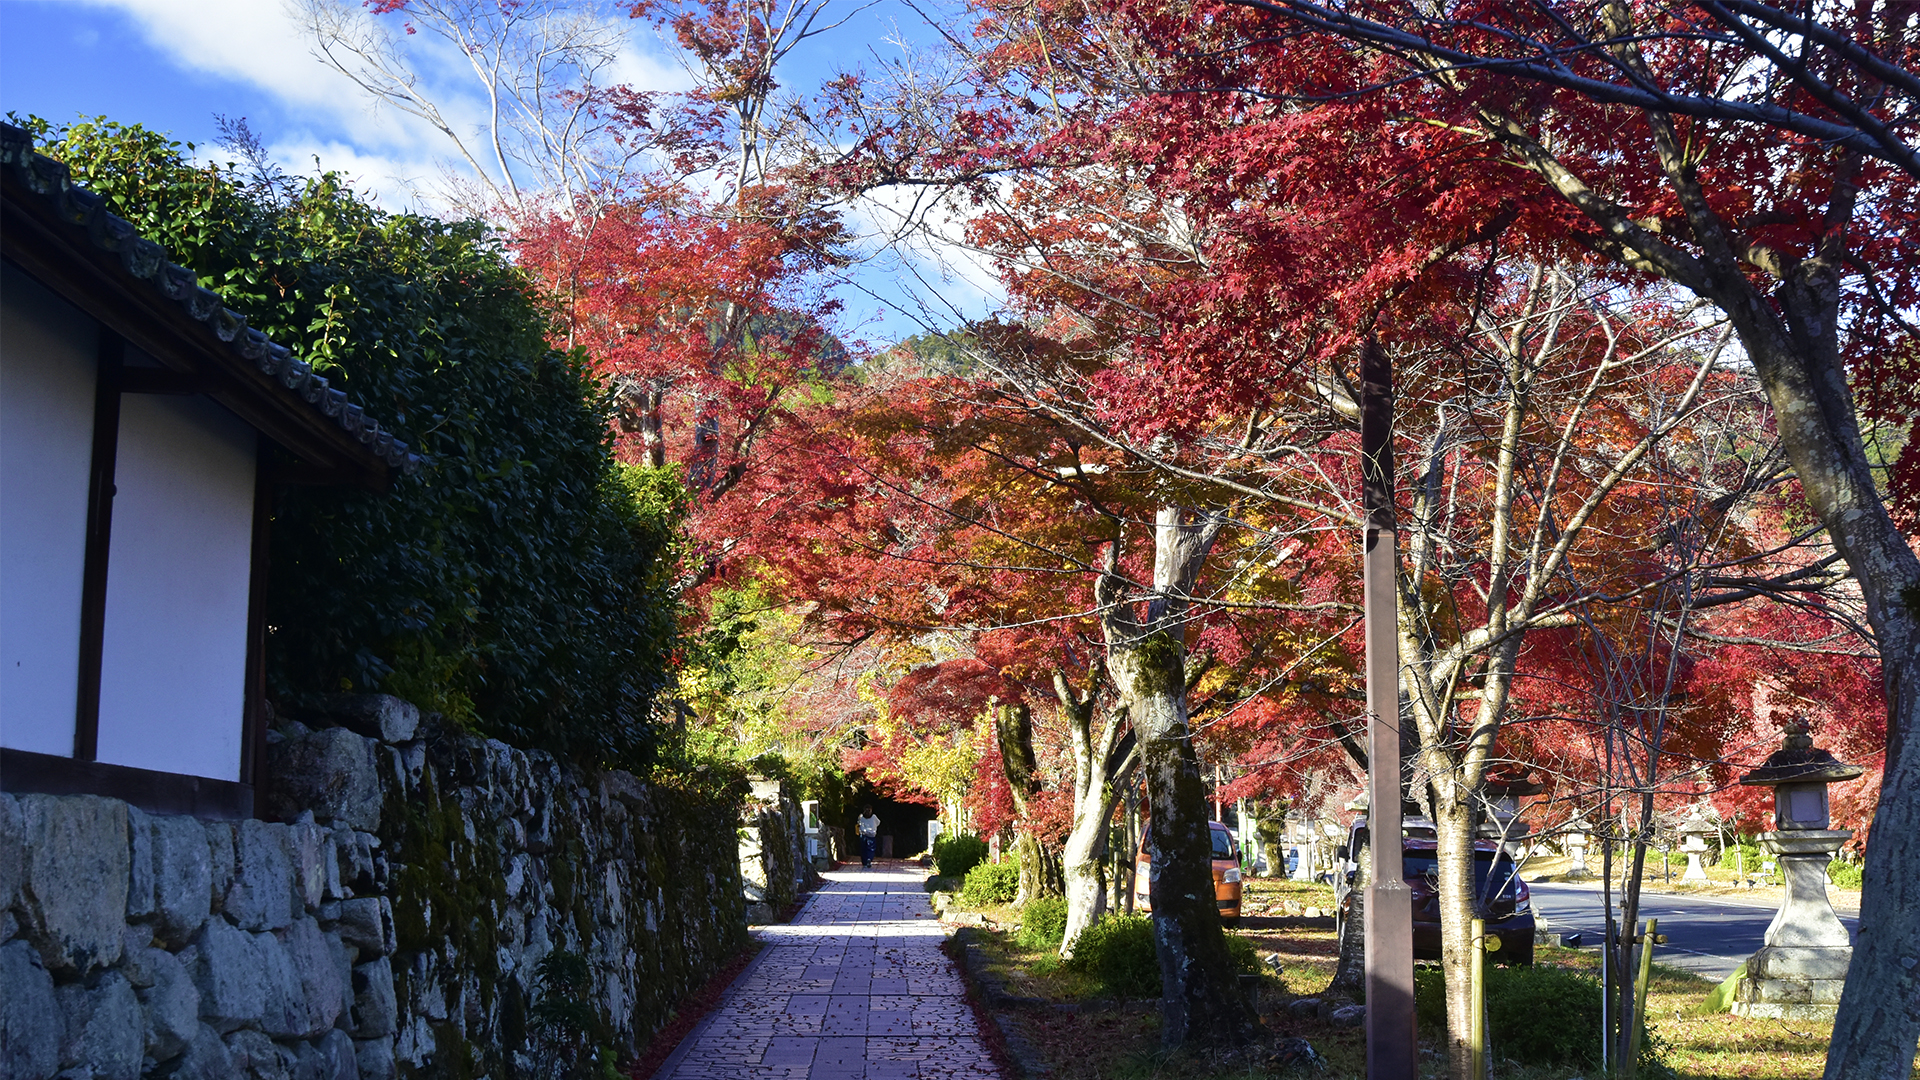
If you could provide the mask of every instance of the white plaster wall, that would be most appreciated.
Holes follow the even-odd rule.
[[[87,499],[97,367],[97,324],[13,266],[5,265],[0,277],[0,746],[62,756],[73,754]]]
[[[202,396],[128,395],[122,401],[103,654],[98,760],[102,762],[228,780],[240,779],[256,440],[253,429]]]

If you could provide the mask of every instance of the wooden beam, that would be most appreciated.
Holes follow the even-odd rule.
[[[120,799],[150,813],[191,815],[206,820],[241,820],[251,816],[254,798],[251,786],[231,781],[155,771],[0,747],[0,791],[17,794],[71,795],[76,794],[101,795]]]
[[[273,484],[295,486],[342,486],[351,484],[354,479],[336,470],[302,462],[284,462],[261,466],[263,471]]]
[[[252,522],[242,754],[240,780],[252,788],[253,803],[251,812],[254,817],[264,817],[266,797],[266,684],[265,673],[266,601],[269,579],[270,529],[275,488],[271,477],[271,446],[265,435],[257,439],[256,469]]]
[[[122,373],[121,393],[176,395],[209,394],[215,389],[216,381],[201,374],[180,372],[161,368],[125,367]]]
[[[120,382],[124,367],[126,341],[117,333],[103,325],[98,330],[96,390],[83,567],[79,669],[73,756],[80,761],[93,761],[97,756],[99,715],[111,531],[121,401]]]

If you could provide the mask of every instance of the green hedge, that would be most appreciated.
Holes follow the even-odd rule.
[[[1063,896],[1045,896],[1032,899],[1020,909],[1021,923],[1017,940],[1024,949],[1045,949],[1056,948],[1063,942],[1067,919],[1067,901]]]
[[[972,868],[985,861],[989,853],[989,848],[986,842],[977,836],[969,834],[936,836],[933,847],[933,856],[938,876],[950,878],[964,878]]]
[[[1488,1037],[1496,1059],[1510,1059],[1524,1065],[1590,1068],[1599,1064],[1601,1045],[1602,990],[1598,979],[1575,971],[1544,965],[1486,969],[1486,1018]],[[1416,1012],[1421,1025],[1445,1030],[1446,1008],[1443,971],[1437,966],[1416,967]],[[1643,1036],[1641,1060],[1642,1076],[1666,1075],[1659,1041]]]
[[[547,345],[548,319],[485,225],[382,212],[334,175],[307,181],[192,163],[192,149],[148,130],[101,119],[61,129],[32,121],[49,153],[249,320],[249,324],[289,348],[425,457],[425,467],[383,495],[336,488],[285,487],[276,492],[268,604],[270,686],[284,704],[323,692],[387,689],[503,741],[598,763],[643,765],[652,748],[651,700],[667,683],[677,624],[669,570],[684,488],[673,475],[620,467],[610,453],[608,399],[581,359]]]
[[[1075,940],[1073,955],[1066,965],[1067,969],[1087,976],[1103,994],[1122,999],[1157,998],[1161,993],[1161,977],[1150,917],[1110,914],[1081,932]]]
[[[1017,898],[1019,891],[1019,862],[1013,858],[999,863],[978,863],[966,873],[961,892],[962,897],[968,904],[978,906],[1010,903]]]

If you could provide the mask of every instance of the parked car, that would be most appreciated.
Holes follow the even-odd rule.
[[[1241,852],[1240,845],[1229,827],[1219,822],[1209,822],[1212,853],[1211,863],[1216,903],[1223,923],[1229,926],[1237,925],[1241,912],[1242,893]],[[1150,861],[1145,837],[1136,856],[1135,891],[1135,911],[1141,913],[1152,913],[1149,895]]]
[[[1531,908],[1530,892],[1512,860],[1490,839],[1475,842],[1475,879],[1487,934],[1499,937],[1500,947],[1489,955],[1494,961],[1511,965],[1532,965],[1534,953],[1535,917]],[[1430,820],[1409,817],[1403,824],[1402,875],[1412,893],[1414,958],[1436,960],[1441,958],[1441,923],[1438,892],[1437,832]],[[1348,843],[1336,852],[1340,867],[1335,880],[1337,933],[1344,934],[1345,922],[1352,909],[1358,866],[1369,839],[1364,817],[1355,823],[1349,833]]]

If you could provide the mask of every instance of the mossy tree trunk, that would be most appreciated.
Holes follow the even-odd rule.
[[[1133,596],[1117,573],[1120,539],[1113,541],[1096,594],[1102,613],[1107,669],[1134,730],[1149,803],[1150,900],[1163,983],[1163,1041],[1169,1045],[1242,1046],[1260,1035],[1260,1021],[1241,992],[1215,902],[1207,794],[1188,724],[1183,634],[1194,585],[1226,516],[1222,511],[1197,512],[1169,505],[1156,513],[1152,586],[1146,596]]]
[[[1063,957],[1071,957],[1074,938],[1105,915],[1107,893],[1104,871],[1114,810],[1131,778],[1138,759],[1124,711],[1111,710],[1097,737],[1093,734],[1094,692],[1077,696],[1057,670],[1053,677],[1056,696],[1068,723],[1074,758],[1073,823],[1063,851],[1062,864],[1068,918],[1060,952]]]
[[[1004,704],[994,701],[993,706],[996,740],[1001,756],[1003,773],[1010,790],[1016,813],[1021,820],[1015,842],[1020,861],[1018,903],[1023,904],[1042,896],[1056,896],[1062,893],[1061,853],[1035,835],[1028,822],[1030,797],[1040,790],[1037,759],[1033,749],[1031,711],[1025,704]]]

